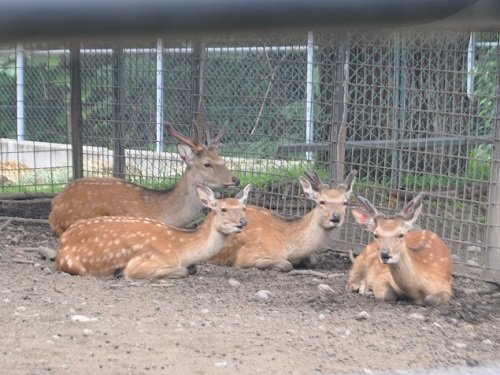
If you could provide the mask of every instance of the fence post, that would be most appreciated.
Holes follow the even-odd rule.
[[[163,97],[163,91],[164,87],[163,78],[163,42],[161,38],[157,39],[156,60],[156,151],[159,153],[163,152],[164,130],[164,120]]]
[[[20,141],[24,141],[25,131],[25,124],[24,91],[25,87],[24,82],[24,63],[25,61],[23,44],[16,44],[16,104],[17,140]]]
[[[122,91],[124,86],[123,79],[123,50],[121,45],[116,45],[113,49],[113,74],[112,78],[113,82],[113,132],[113,176],[120,178],[125,178],[125,154],[123,142],[123,137],[122,98]]]
[[[487,265],[491,268],[500,271],[500,62],[497,61],[496,78],[496,92],[495,97],[496,101],[493,128],[493,140],[491,154],[492,161],[491,166],[490,180],[489,199],[487,225]]]
[[[347,122],[348,106],[349,65],[349,39],[348,34],[338,43],[336,81],[335,83],[336,87],[334,97],[334,112],[333,125],[330,130],[330,160],[329,164],[330,172],[330,178],[336,182],[343,181],[345,167],[344,163],[345,157],[346,127]]]
[[[307,36],[307,66],[306,73],[307,77],[306,88],[306,144],[310,144],[313,143],[314,133],[314,35],[313,31],[308,31]],[[310,151],[306,151],[306,160],[313,160],[313,153]]]
[[[404,39],[400,32],[396,32],[394,39],[394,82],[396,89],[394,95],[394,105],[395,115],[393,123],[392,139],[395,143],[399,140],[401,136],[400,132],[403,126],[405,103],[405,82],[403,69],[405,69],[404,52]],[[401,186],[402,152],[399,147],[395,147],[391,153],[391,189],[399,189]]]
[[[70,81],[71,91],[70,102],[71,124],[70,128],[71,130],[70,135],[72,150],[72,170],[74,179],[83,178],[83,153],[82,130],[82,105],[81,94],[82,90],[81,83],[81,67],[80,42],[72,42],[70,46]]]
[[[205,72],[204,49],[204,43],[198,39],[193,42],[192,76],[192,86],[193,90],[192,103],[192,118],[197,124],[200,138],[200,142],[204,143],[205,139],[205,122],[206,118],[205,98],[205,85],[204,78]],[[203,119],[200,119],[199,116],[203,116]]]

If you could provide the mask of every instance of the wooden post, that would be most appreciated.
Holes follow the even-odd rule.
[[[117,45],[113,50],[113,126],[113,175],[118,178],[125,178],[125,172],[126,168],[125,163],[125,154],[123,142],[123,134],[122,101],[123,79],[123,51],[120,45]]]
[[[338,44],[337,62],[336,85],[334,100],[335,100],[334,109],[333,125],[330,129],[330,160],[329,164],[330,172],[330,178],[337,183],[343,180],[345,167],[345,155],[346,127],[348,110],[347,106],[348,96],[349,74],[349,42],[347,36]]]
[[[486,259],[488,267],[500,272],[500,117],[500,63],[497,62],[496,79],[496,102],[493,127],[493,135],[491,155],[492,160],[491,165],[490,179],[489,198],[487,226],[487,255]]]
[[[395,115],[393,123],[392,139],[396,145],[398,140],[400,140],[401,136],[400,132],[403,126],[404,116],[405,102],[404,98],[405,94],[405,82],[403,69],[405,69],[404,53],[403,49],[404,45],[402,34],[396,31],[394,39],[394,84],[396,88],[394,95],[394,111]],[[391,153],[391,189],[399,189],[401,186],[402,151],[396,147]]]
[[[71,93],[70,102],[70,136],[72,148],[72,165],[73,179],[83,178],[83,153],[82,130],[82,121],[81,80],[80,42],[73,42],[70,46],[70,89]]]

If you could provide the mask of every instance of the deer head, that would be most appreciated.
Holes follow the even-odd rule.
[[[387,264],[395,264],[399,263],[402,251],[406,251],[405,237],[408,231],[412,229],[422,209],[421,203],[426,194],[424,192],[420,192],[408,203],[403,208],[399,213],[391,217],[387,217],[378,211],[376,207],[364,197],[358,195],[358,199],[365,209],[353,208],[352,211],[355,220],[366,229],[373,233],[374,238],[378,248],[378,255],[381,262]]]
[[[227,198],[223,200],[218,200],[216,199],[212,190],[205,186],[199,185],[197,188],[198,195],[202,204],[203,205],[215,213],[216,220],[215,227],[221,233],[228,235],[232,233],[238,233],[242,231],[243,227],[247,225],[247,221],[245,215],[245,206],[251,186],[247,185],[241,193],[235,198]]]
[[[345,219],[347,205],[352,192],[353,184],[358,171],[352,170],[346,177],[342,183],[338,184],[336,188],[332,189],[327,185],[322,183],[317,173],[306,172],[306,177],[299,177],[300,183],[307,197],[316,203],[315,214],[320,216],[319,221],[324,229],[330,229],[338,227],[344,223]]]
[[[194,126],[195,134],[193,139],[186,137],[175,130],[170,123],[166,123],[166,128],[169,134],[180,142],[176,147],[180,156],[186,163],[188,171],[192,171],[191,176],[191,183],[195,185],[202,184],[212,188],[218,188],[232,186],[238,186],[240,181],[227,167],[224,161],[218,154],[218,146],[225,133],[227,127],[214,137],[210,137],[208,146],[201,145],[198,127]]]

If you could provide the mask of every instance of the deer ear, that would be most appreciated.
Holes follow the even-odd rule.
[[[351,196],[353,191],[354,184],[356,180],[356,178],[357,177],[353,176],[351,182],[350,180],[350,184],[347,186],[346,187],[346,198],[349,199],[350,199]]]
[[[217,200],[215,198],[213,191],[209,188],[203,185],[198,185],[197,188],[197,192],[202,205],[208,208],[213,209],[215,208],[217,204]]]
[[[316,200],[319,194],[316,190],[314,190],[309,180],[303,177],[304,176],[299,176],[299,181],[306,196],[311,199]]]
[[[248,200],[248,196],[251,189],[251,185],[249,183],[244,189],[237,194],[235,198],[239,200],[241,204],[246,204],[247,200]]]
[[[182,143],[179,143],[177,146],[178,153],[183,160],[190,166],[193,164],[193,161],[195,154],[194,152],[189,146]]]
[[[417,220],[419,216],[423,206],[421,205],[417,208],[416,208],[411,218],[408,219],[404,222],[407,229],[410,230],[414,228],[415,227],[415,223]]]
[[[357,208],[352,208],[351,211],[357,223],[359,224],[369,231],[372,232],[374,231],[376,227],[376,223],[374,217],[369,213],[361,209]]]

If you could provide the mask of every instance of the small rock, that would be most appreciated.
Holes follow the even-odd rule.
[[[365,311],[361,311],[356,317],[356,319],[360,321],[362,320],[366,320],[370,319],[370,317],[369,313]]]
[[[456,342],[453,344],[456,348],[461,349],[463,349],[467,347],[467,344],[466,343]]]
[[[320,320],[324,320],[325,319],[325,315],[321,313],[321,314],[318,315],[318,319]]]
[[[421,314],[417,313],[413,313],[408,315],[410,316],[409,317],[416,320],[424,321],[425,319],[425,317]]]
[[[270,299],[272,294],[271,293],[269,290],[260,290],[255,294],[255,298],[259,300],[268,300]]]
[[[365,369],[367,368],[363,369],[363,373],[366,374],[373,374],[373,371],[369,369]]]
[[[493,342],[490,340],[488,339],[484,339],[486,340],[482,340],[482,343],[488,345],[493,345]]]
[[[223,368],[227,367],[228,363],[225,361],[221,362],[218,362],[214,363],[214,367],[219,368]]]
[[[242,284],[237,280],[232,278],[230,279],[228,279],[228,284],[233,287],[238,287]]]
[[[94,332],[92,330],[88,329],[84,329],[82,332],[84,336],[90,336],[94,334]]]
[[[209,312],[209,310],[205,308],[206,309],[201,309],[201,313],[206,314],[210,313]]]
[[[321,302],[333,302],[335,298],[335,292],[329,285],[325,284],[319,284],[318,286],[318,290]]]
[[[475,359],[469,358],[470,359],[466,359],[466,365],[469,367],[474,367],[479,366],[479,361]]]
[[[26,307],[23,306],[19,306],[15,309],[17,310],[15,311],[22,312],[26,311]]]
[[[47,247],[41,246],[38,248],[38,252],[42,259],[44,259],[51,260],[51,261],[55,260],[57,252],[55,250]]]
[[[43,272],[46,274],[52,274],[53,272],[49,267],[45,267],[44,269],[43,267]]]
[[[75,315],[71,316],[71,321],[76,322],[94,322],[98,320],[97,318],[93,317],[89,317],[82,315]]]

